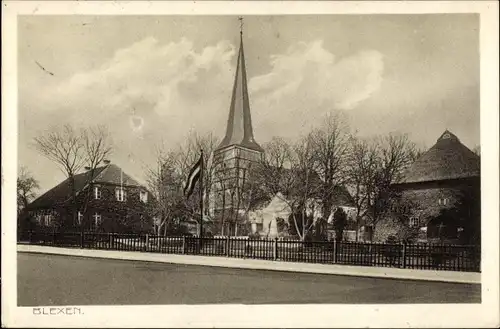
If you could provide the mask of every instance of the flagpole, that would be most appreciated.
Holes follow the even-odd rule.
[[[203,236],[203,189],[204,169],[204,164],[203,149],[201,149],[201,156],[200,177],[199,187],[200,201],[200,213],[201,217],[200,224],[200,250],[201,252],[201,248]]]

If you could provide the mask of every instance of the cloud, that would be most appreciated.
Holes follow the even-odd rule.
[[[334,110],[351,110],[378,91],[383,79],[384,64],[382,54],[375,50],[363,51],[337,60],[334,55],[323,47],[322,40],[308,43],[299,43],[289,48],[285,54],[275,55],[271,57],[271,69],[269,73],[252,79],[250,85],[257,135],[279,135],[292,137],[299,131],[305,131],[315,124],[328,112]]]
[[[177,138],[184,135],[189,128],[207,130],[221,115],[222,102],[227,105],[232,78],[232,59],[236,50],[226,40],[197,51],[189,40],[185,39],[162,45],[154,38],[146,38],[124,49],[116,51],[113,57],[94,70],[77,74],[55,86],[44,91],[40,103],[45,111],[64,113],[66,120],[83,124],[87,124],[97,121],[107,124],[117,134],[126,139],[133,136],[128,134],[137,128],[129,122],[141,122],[141,130],[161,129],[157,132],[167,138]]]
[[[162,44],[157,39],[149,37],[120,50],[94,70],[78,73],[53,85],[36,86],[37,90],[21,89],[22,105],[31,111],[25,118],[23,140],[29,140],[36,130],[45,130],[51,124],[63,124],[67,122],[83,125],[99,123],[108,126],[115,145],[113,160],[139,176],[144,164],[153,163],[152,155],[155,145],[161,141],[172,147],[178,145],[190,131],[212,132],[221,137],[225,130],[232,86],[234,79],[236,47],[225,40],[198,50],[188,39]],[[368,98],[379,89],[382,80],[383,66],[382,55],[375,51],[365,51],[337,60],[334,55],[324,48],[321,40],[308,43],[298,43],[289,48],[286,53],[270,56],[270,70],[263,75],[255,76],[249,81],[253,123],[257,142],[264,143],[273,136],[294,137],[318,122],[323,115],[333,109],[349,110]]]
[[[156,38],[149,37],[117,51],[112,57],[95,70],[78,73],[54,86],[47,86],[36,101],[43,110],[64,113],[64,120],[85,124],[98,121],[108,125],[118,141],[134,138],[138,129],[143,137],[168,139],[174,143],[180,141],[190,130],[223,132],[234,74],[235,47],[225,40],[198,50],[188,39],[166,44],[160,44]],[[289,135],[315,124],[325,113],[334,109],[350,110],[368,98],[380,88],[384,68],[382,54],[374,50],[360,52],[344,58],[336,59],[334,55],[323,47],[323,42],[318,40],[307,43],[302,42],[292,45],[286,53],[270,56],[270,71],[260,76],[255,76],[249,81],[253,120],[258,141],[276,135]],[[130,122],[140,122],[140,129],[135,125]]]

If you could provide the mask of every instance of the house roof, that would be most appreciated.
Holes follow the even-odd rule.
[[[77,193],[81,192],[87,185],[90,180],[94,183],[121,185],[121,181],[123,186],[142,186],[138,182],[127,174],[123,172],[121,168],[113,164],[109,164],[104,166],[98,167],[94,170],[93,179],[90,171],[83,172],[74,176],[75,186]],[[29,209],[42,208],[47,208],[57,204],[65,203],[71,196],[71,189],[68,177],[67,179],[46,192],[33,201],[28,207]]]
[[[335,186],[333,194],[334,199],[333,202],[334,205],[350,207],[354,207],[355,205],[353,197],[345,186]]]
[[[460,142],[457,136],[446,130],[432,147],[414,162],[406,172],[400,184],[424,182],[429,181],[435,181],[475,177],[480,177],[480,157],[473,152]]]
[[[347,187],[343,185],[335,185],[332,194],[333,198],[332,203],[335,206],[354,207],[355,203],[353,198]],[[309,178],[308,176],[309,183],[312,187],[311,192],[312,198],[317,198],[320,196],[322,185],[323,187],[323,181],[320,176],[316,171],[313,170],[309,172]],[[290,169],[284,169],[284,172],[289,175],[293,175],[299,178],[294,183],[299,185],[293,187],[299,189],[304,185],[306,172],[307,171],[295,172]]]

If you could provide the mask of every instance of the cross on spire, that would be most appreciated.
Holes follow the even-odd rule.
[[[241,15],[238,19],[240,22],[240,34],[244,33],[243,32],[243,18]]]

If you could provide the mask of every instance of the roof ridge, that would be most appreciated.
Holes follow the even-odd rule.
[[[459,138],[447,129],[437,140],[436,143],[425,152],[417,159],[413,163],[404,173],[404,177],[401,183],[412,183],[430,181],[455,179],[480,176],[479,156],[473,152],[459,140]]]

